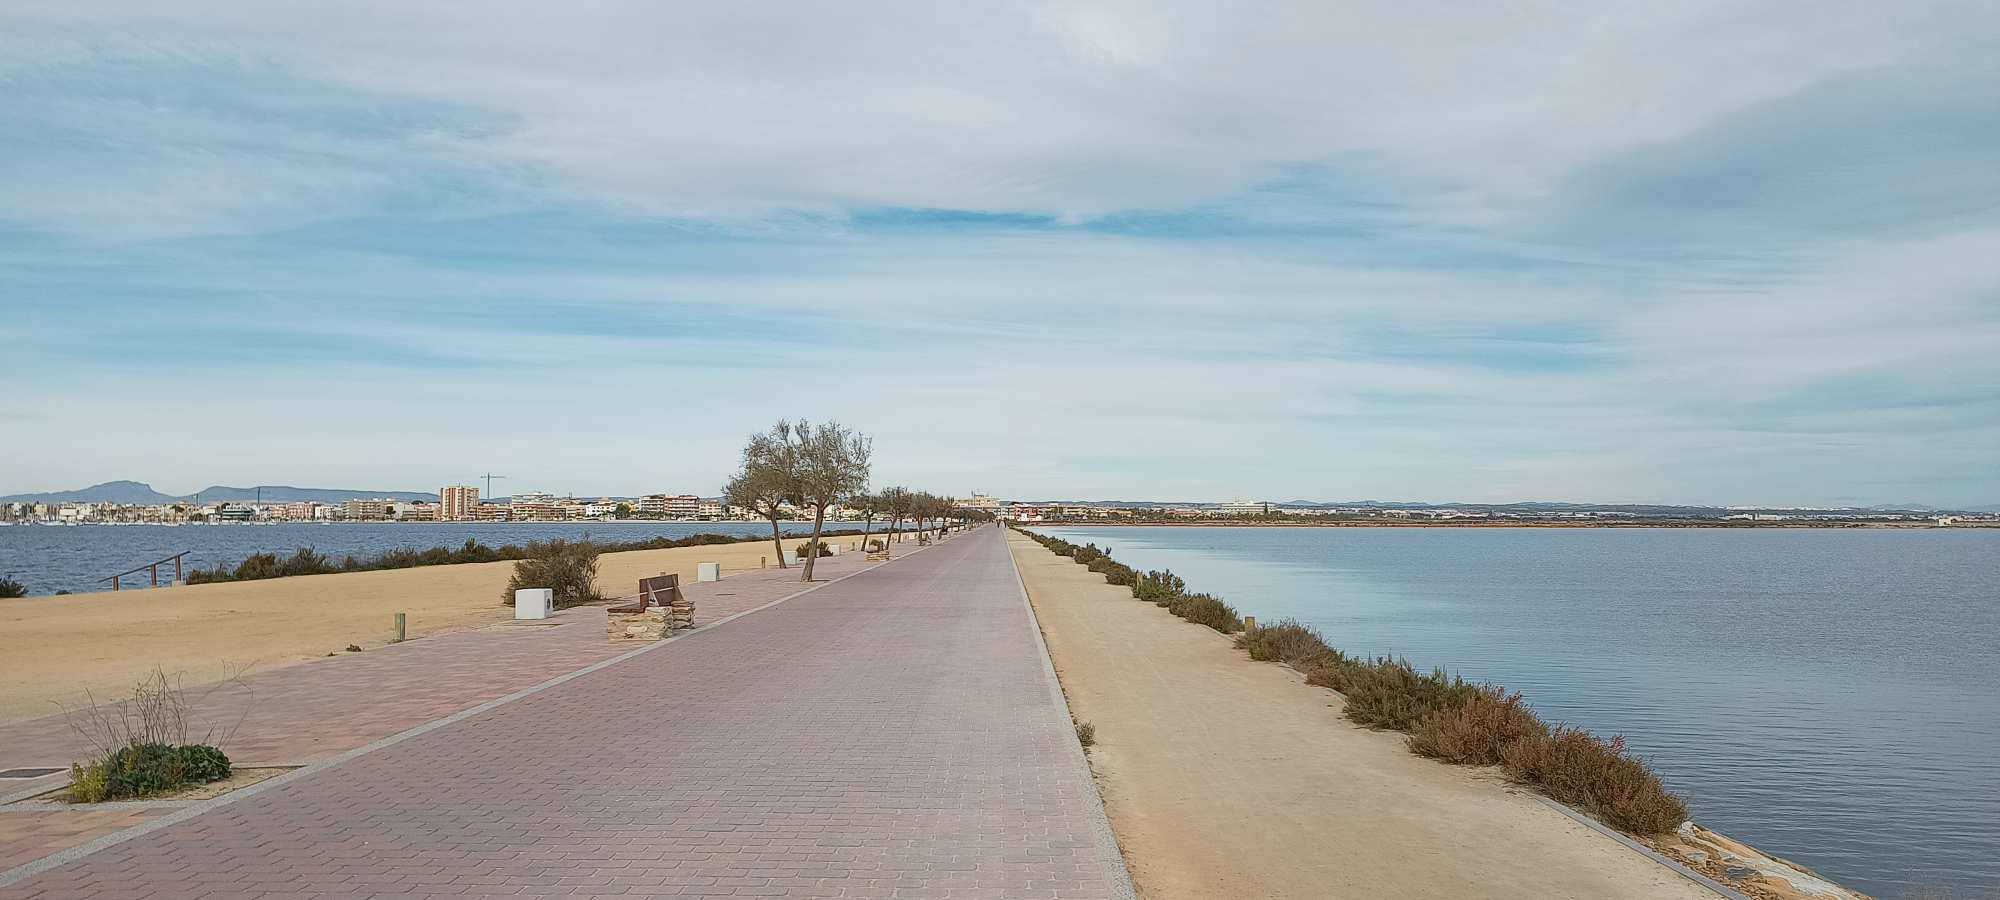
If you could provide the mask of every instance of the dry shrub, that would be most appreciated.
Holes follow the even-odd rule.
[[[556,539],[545,542],[532,542],[526,547],[527,557],[516,562],[514,572],[503,596],[503,603],[512,604],[516,590],[544,588],[552,589],[557,607],[565,607],[602,599],[595,582],[599,560],[599,548],[588,540],[574,542]]]
[[[1482,686],[1459,706],[1436,711],[1419,723],[1408,739],[1409,747],[1418,754],[1456,764],[1477,765],[1498,765],[1506,748],[1521,740],[1547,737],[1548,727],[1523,704],[1520,693],[1509,694],[1497,687]]]
[[[1328,646],[1318,631],[1293,619],[1284,619],[1272,625],[1259,627],[1244,632],[1237,640],[1236,645],[1247,651],[1253,660],[1282,662],[1308,672],[1310,668],[1332,665],[1343,658]]]
[[[1689,817],[1685,803],[1663,786],[1643,761],[1627,754],[1623,736],[1615,736],[1607,741],[1581,729],[1559,726],[1546,734],[1517,741],[1503,749],[1501,762],[1511,779],[1534,786],[1559,801],[1584,811],[1617,828],[1639,834],[1661,834],[1675,829]]]

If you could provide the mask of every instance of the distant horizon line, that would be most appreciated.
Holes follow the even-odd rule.
[[[1531,499],[1504,501],[1435,501],[1367,499],[1319,500],[1294,497],[1287,499],[1160,500],[1090,499],[1051,497],[1032,499],[1009,499],[1003,495],[977,494],[1007,503],[1028,505],[1069,504],[1119,506],[1123,507],[1261,505],[1280,507],[1368,507],[1495,508],[1537,506],[1588,508],[1644,508],[1729,510],[1857,510],[1880,511],[2000,511],[2000,503],[1952,505],[1880,503],[1866,504],[1726,504],[1643,501],[1586,501]],[[98,489],[126,487],[145,490],[168,500],[193,500],[206,493],[225,491],[250,492],[265,490],[355,495],[347,499],[389,498],[396,494],[436,495],[440,488],[414,490],[307,487],[285,484],[230,485],[214,484],[189,493],[173,494],[156,490],[150,482],[118,479],[67,490],[31,491],[0,496],[0,502],[143,502],[137,501],[58,499],[66,495],[81,495]],[[511,499],[514,493],[532,493],[571,498],[597,497],[617,500],[634,499],[664,492],[623,494],[532,491],[488,495],[482,499]],[[461,483],[449,486],[480,487]],[[706,495],[688,494],[708,499]]]

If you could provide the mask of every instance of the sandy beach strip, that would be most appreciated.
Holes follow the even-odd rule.
[[[1663,898],[1715,900],[1715,893],[1572,819],[1489,771],[1442,765],[1409,753],[1400,734],[1368,731],[1341,718],[1341,698],[1281,666],[1249,661],[1224,635],[1179,619],[1017,534],[1008,537],[1074,714],[1096,728],[1091,764],[1140,896],[1149,900],[1192,898]]]

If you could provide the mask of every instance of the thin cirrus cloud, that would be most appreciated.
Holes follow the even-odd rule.
[[[179,5],[14,3],[0,17],[0,305],[23,358],[0,414],[33,437],[0,445],[1,489],[45,489],[111,478],[425,486],[472,466],[504,466],[553,491],[714,490],[739,435],[780,414],[836,415],[878,435],[885,478],[1026,496],[1527,498],[1766,503],[1990,503],[2000,496],[2000,212],[1992,31],[1977,4],[1527,4],[1474,8],[1375,3],[1236,8],[1204,3],[769,5],[352,5],[332,10],[213,0]],[[142,452],[75,445],[107,415],[158,436]],[[371,431],[413,435],[391,459],[374,452]],[[218,442],[216,417],[244,424]]]

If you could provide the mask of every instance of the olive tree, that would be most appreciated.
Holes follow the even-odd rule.
[[[781,421],[768,432],[752,435],[744,449],[741,467],[724,488],[725,502],[730,505],[751,509],[771,523],[778,567],[786,567],[779,521],[787,514],[787,505],[803,505],[793,423]]]
[[[872,440],[831,420],[817,426],[802,420],[792,427],[790,437],[798,503],[813,510],[813,526],[810,552],[805,558],[802,581],[811,581],[823,529],[825,512],[828,507],[847,501],[865,490],[869,479]]]

